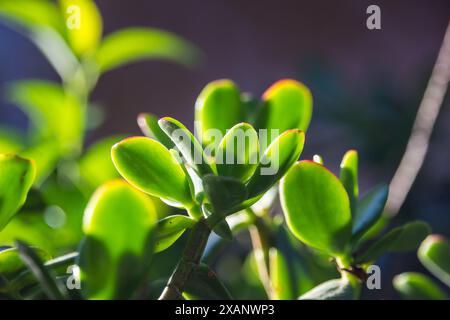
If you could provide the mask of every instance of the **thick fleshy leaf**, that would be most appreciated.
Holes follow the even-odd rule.
[[[194,136],[185,126],[175,119],[168,117],[159,119],[158,123],[161,128],[174,143],[178,148],[183,157],[190,166],[195,169],[200,176],[212,173],[212,170],[200,144]]]
[[[358,178],[358,154],[356,150],[349,150],[344,156],[340,165],[340,179],[342,183],[348,194],[350,202],[351,209],[353,216],[355,213],[356,205],[358,198],[359,193]]]
[[[199,264],[193,272],[185,286],[183,293],[183,296],[189,300],[232,300],[231,296],[228,290],[218,278],[214,271],[209,268],[206,264]]]
[[[302,161],[295,164],[281,181],[280,188],[280,198],[288,226],[297,238],[309,245],[333,255],[338,255],[343,253],[350,239],[351,231],[351,216],[348,196],[342,184],[336,176],[323,166],[311,161]]]
[[[362,197],[362,198],[357,204],[355,213],[353,219],[352,242],[356,243],[379,219],[383,211],[385,204],[387,200],[388,192],[388,185],[381,185],[374,188]]]
[[[0,154],[0,231],[4,228],[16,212],[22,206],[26,199],[27,194],[33,183],[35,175],[35,169],[34,165],[30,160],[24,159],[14,155],[6,154]]]
[[[186,216],[180,215],[172,215],[174,216],[169,216],[158,221],[157,225],[157,229],[155,239],[155,247],[154,252],[156,253],[164,250],[171,246],[184,232],[184,231],[192,226],[196,221]]]
[[[287,130],[294,129],[299,129],[303,131],[307,131],[312,114],[312,97],[308,88],[299,82],[291,79],[285,79],[277,82],[267,89],[263,95],[264,105],[261,109],[258,116],[255,127],[257,129],[267,129],[267,136],[269,142],[273,141],[277,136]],[[278,134],[273,133],[272,130],[278,130]]]
[[[203,89],[197,99],[195,106],[195,119],[197,131],[203,145],[213,144],[217,145],[222,137],[226,134],[226,131],[230,129],[235,125],[244,120],[244,109],[241,102],[239,90],[233,81],[224,79],[225,80],[217,80],[210,83]]]
[[[96,49],[100,41],[102,34],[102,19],[94,0],[60,0],[61,9],[66,22],[66,31],[69,43],[75,53],[78,55],[92,54]]]
[[[106,299],[129,298],[139,285],[145,276],[148,269],[153,251],[153,243],[155,234],[156,214],[153,204],[150,198],[123,181],[118,180],[102,185],[93,195],[86,209],[83,220],[83,230],[86,236],[80,248],[79,265],[81,269],[82,285],[82,290],[87,297],[93,299]]]
[[[394,287],[400,294],[404,299],[411,300],[444,300],[447,298],[445,293],[432,279],[425,275],[420,273],[411,272],[407,272],[401,274],[394,277],[393,282]]]
[[[247,199],[247,191],[244,184],[238,180],[228,177],[224,177],[212,175],[207,175],[203,177],[203,185],[205,193],[213,209],[213,213],[217,213],[221,218],[225,215],[235,212],[234,209]]]
[[[292,285],[292,280],[287,262],[282,252],[275,248],[271,248],[269,252],[270,278],[271,285],[272,289],[272,294],[271,299],[278,300],[290,300],[295,299],[294,291]]]
[[[257,133],[251,125],[246,123],[240,123],[230,129],[221,141],[215,153],[215,158],[216,168],[219,175],[232,177],[245,182],[251,177],[258,164],[259,148],[258,136]]]
[[[333,279],[325,282],[312,289],[300,297],[299,300],[351,300],[355,299],[356,292],[347,280],[343,279]]]
[[[427,237],[420,247],[418,252],[418,256],[423,265],[438,278],[445,283],[450,287],[450,245],[449,241],[445,238],[441,236],[437,235],[432,235]]]
[[[375,261],[378,257],[387,252],[401,252],[414,250],[418,248],[420,244],[430,232],[430,228],[426,223],[418,221],[414,221],[393,229],[384,235],[370,247],[360,256],[356,257],[356,263],[366,263]]]
[[[142,131],[146,136],[159,141],[169,150],[173,148],[174,144],[172,140],[170,140],[166,134],[159,126],[157,117],[151,114],[143,113],[138,116],[138,124]]]
[[[111,159],[111,149],[114,144],[120,141],[125,137],[122,136],[110,136],[96,142],[87,149],[85,153],[79,161],[79,167],[80,175],[88,186],[87,186],[90,191],[92,191],[100,185],[110,180],[117,179],[119,175]]]
[[[137,61],[147,59],[162,59],[177,62],[189,66],[196,65],[200,55],[198,51],[192,44],[181,38],[169,32],[152,28],[128,28],[113,33],[105,37],[100,46],[96,55],[96,60],[102,73],[124,65]]]
[[[297,130],[290,130],[285,132],[272,142],[260,159],[259,163],[253,175],[247,183],[247,187],[250,199],[257,197],[272,187],[291,167],[298,159],[303,149],[305,138],[303,131]]]
[[[59,300],[66,299],[68,295],[66,288],[62,283],[58,281],[52,271],[46,268],[43,264],[38,254],[31,248],[23,242],[17,240],[16,245],[20,256],[25,265],[26,265],[36,278],[38,281],[42,289],[45,293],[49,299],[55,300]]]
[[[32,134],[34,139],[41,140],[51,139],[57,142],[60,149],[63,154],[76,152],[80,151],[85,126],[84,119],[84,107],[81,105],[76,96],[70,93],[62,87],[55,83],[33,80],[16,82],[10,88],[10,99],[22,109],[29,117],[32,123]]]
[[[181,166],[169,151],[160,143],[147,137],[134,137],[123,140],[112,147],[112,156],[113,162],[118,171],[126,180],[139,189],[154,196],[177,202],[187,207],[191,206],[193,202],[188,178]]]
[[[46,27],[52,28],[60,32],[63,32],[64,25],[63,20],[57,7],[55,4],[49,1],[29,0],[2,0],[0,3],[0,16],[17,24],[25,26],[29,28]]]

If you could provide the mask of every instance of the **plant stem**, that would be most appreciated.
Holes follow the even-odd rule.
[[[270,246],[270,240],[269,233],[266,225],[262,218],[255,214],[255,212],[250,208],[245,210],[254,222],[253,224],[249,229],[251,239],[256,261],[259,277],[268,296],[270,299],[272,297],[273,293],[272,287],[270,279],[269,254]]]
[[[355,293],[355,298],[359,297],[360,296],[361,288],[361,281],[356,275],[349,272],[349,270],[351,267],[351,261],[348,257],[344,256],[342,257],[338,257],[336,258],[336,262],[340,270],[341,275],[342,279],[344,279],[348,281],[353,288]]]
[[[182,257],[174,271],[166,286],[159,298],[159,300],[178,300],[182,298],[182,293],[185,286],[195,268],[197,267],[203,254],[205,248],[211,231],[203,218],[196,223],[192,230]]]
[[[386,207],[387,214],[392,217],[396,215],[402,206],[423,164],[428,148],[431,135],[444,98],[447,90],[447,86],[450,78],[450,23],[445,33],[443,41],[435,64],[421,103],[418,109],[410,137],[407,144],[405,152],[390,184],[390,188],[389,195]]]

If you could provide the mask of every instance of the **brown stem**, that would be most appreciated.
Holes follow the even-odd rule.
[[[441,47],[424,95],[418,110],[412,130],[405,152],[390,184],[390,190],[386,208],[388,216],[395,216],[398,212],[403,204],[412,186],[423,163],[428,149],[430,137],[446,92],[450,76],[450,23],[447,27]]]
[[[211,232],[204,219],[202,219],[193,227],[182,257],[174,271],[165,288],[159,298],[159,300],[177,300],[181,299],[183,290],[189,278],[194,270],[198,265],[202,256]]]

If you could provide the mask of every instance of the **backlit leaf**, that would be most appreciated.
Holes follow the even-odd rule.
[[[158,221],[157,225],[157,229],[155,239],[155,247],[154,252],[156,253],[164,250],[171,246],[184,232],[184,231],[192,226],[196,221],[186,216],[180,215],[172,215],[174,216],[169,216]]]
[[[437,235],[431,235],[425,239],[421,245],[418,252],[418,256],[423,265],[438,278],[445,283],[450,287],[450,245],[449,241],[445,238],[441,236]]]
[[[394,287],[401,295],[404,299],[411,300],[445,300],[446,296],[445,292],[431,279],[423,274],[412,272],[407,272],[401,274],[394,277],[393,282]]]
[[[183,157],[190,166],[195,169],[200,176],[212,173],[212,170],[209,165],[206,157],[200,144],[191,132],[180,122],[170,117],[164,117],[159,120],[158,123],[161,128],[173,142],[176,145]]]
[[[102,21],[101,16],[94,1],[90,0],[60,0],[61,10],[66,22],[66,30],[69,43],[77,55],[92,54],[96,49],[100,41],[102,34]]]
[[[343,253],[350,239],[351,231],[351,216],[348,196],[342,184],[337,177],[321,165],[311,161],[302,161],[295,164],[281,181],[280,188],[280,198],[288,226],[297,238],[309,245],[333,255],[338,255]]]
[[[232,128],[235,125],[244,120],[244,110],[241,102],[239,88],[230,80],[217,80],[210,83],[203,89],[197,99],[195,106],[195,114],[196,128],[198,131],[203,145],[208,145],[212,143],[216,145],[219,143],[221,137],[225,135],[227,130]],[[215,139],[215,131],[217,131],[219,138]]]
[[[199,58],[199,52],[192,44],[181,38],[169,32],[152,28],[128,28],[113,33],[105,37],[100,46],[96,55],[96,60],[102,73],[123,65],[133,62],[146,59],[162,59],[177,62],[189,66],[194,65]]]
[[[277,82],[267,89],[263,95],[264,104],[259,113],[255,128],[258,129],[267,129],[268,138],[269,142],[273,141],[277,135],[272,133],[272,130],[278,130],[278,135],[287,130],[294,129],[298,129],[304,131],[308,129],[309,124],[312,114],[312,97],[308,88],[299,82],[291,79],[285,79]]]
[[[86,236],[80,248],[79,265],[81,269],[82,287],[85,296],[91,299],[109,299],[130,298],[145,276],[148,270],[153,250],[153,242],[155,234],[156,214],[152,201],[148,196],[135,189],[123,181],[118,180],[102,185],[94,194],[89,202],[83,218],[83,230]],[[128,283],[125,287],[124,279],[127,279]]]
[[[349,150],[344,156],[340,165],[340,179],[349,196],[350,203],[352,214],[356,213],[355,212],[356,203],[358,199],[359,192],[358,179],[358,153],[354,150]]]
[[[188,178],[181,166],[169,151],[160,143],[147,137],[134,137],[123,140],[112,147],[112,156],[113,162],[119,172],[126,180],[139,189],[154,196],[177,202],[185,206],[190,207],[193,202]]]
[[[251,125],[244,123],[240,123],[230,129],[221,141],[215,153],[215,158],[216,168],[219,175],[232,177],[245,182],[251,177],[258,164],[259,148],[258,136],[257,133]]]

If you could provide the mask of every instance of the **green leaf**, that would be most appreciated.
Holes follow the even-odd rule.
[[[183,157],[190,166],[195,169],[200,176],[212,173],[212,170],[200,144],[190,131],[180,122],[170,117],[164,117],[159,120],[158,123],[161,128],[174,143],[178,148]]]
[[[307,131],[312,114],[312,97],[308,88],[299,82],[289,79],[285,79],[277,82],[267,89],[263,95],[264,104],[259,113],[255,127],[257,129],[267,129],[267,137],[270,144],[277,136],[287,130],[294,129],[299,129],[303,131]],[[271,130],[278,130],[278,133],[275,133]]]
[[[0,231],[4,228],[13,216],[24,203],[28,192],[32,185],[35,175],[35,168],[33,163],[29,160],[10,154],[0,154]]]
[[[40,284],[47,297],[53,300],[61,300],[67,298],[67,291],[65,287],[62,283],[57,281],[53,273],[45,267],[36,252],[21,241],[17,241],[16,245],[22,260],[27,266],[36,278]]]
[[[310,161],[302,161],[295,164],[282,180],[280,186],[280,196],[283,210],[289,227],[296,237],[305,243],[313,247],[324,251],[332,255],[340,255],[344,253],[349,241],[351,233],[351,216],[348,196],[342,184],[337,177],[320,164]]]
[[[357,204],[355,213],[353,219],[352,242],[355,243],[377,222],[381,215],[383,211],[386,202],[389,190],[387,185],[381,185],[374,188],[367,193],[362,198]]]
[[[375,261],[378,257],[387,252],[401,252],[414,250],[418,248],[420,244],[430,232],[430,228],[426,223],[419,221],[413,221],[402,226],[395,228],[388,232],[379,239],[360,256],[355,258],[357,263],[363,263]]]
[[[113,145],[123,139],[123,136],[110,136],[97,141],[89,147],[79,161],[79,169],[80,175],[86,184],[90,192],[94,191],[99,186],[107,181],[115,179],[119,177],[119,175],[111,159],[111,149]]]
[[[70,154],[79,152],[80,150],[83,138],[85,125],[84,120],[85,110],[76,97],[55,83],[35,80],[28,81],[19,81],[10,86],[10,97],[11,101],[18,105],[28,116],[32,123],[32,137],[38,141],[51,139],[57,142],[62,154]]]
[[[196,221],[186,216],[180,215],[172,215],[174,216],[169,216],[158,221],[156,234],[155,239],[155,247],[154,252],[156,253],[164,250],[171,246],[184,232],[184,231],[192,226]]]
[[[89,299],[122,299],[129,298],[140,284],[147,272],[153,252],[153,242],[155,234],[156,218],[157,217],[154,206],[150,198],[132,187],[123,181],[119,180],[102,185],[94,194],[89,202],[83,218],[83,230],[86,237],[80,248],[79,267],[80,265],[83,292]],[[125,289],[124,281],[129,281]]]
[[[404,299],[411,300],[445,300],[447,297],[444,291],[442,291],[436,283],[431,279],[423,274],[419,273],[411,272],[407,272],[401,274],[394,277],[393,282],[394,287],[401,295]]]
[[[128,28],[113,33],[105,37],[100,46],[96,55],[96,60],[102,73],[129,63],[146,59],[162,59],[177,62],[189,66],[195,65],[199,58],[199,52],[192,44],[181,38],[169,32],[152,28]]]
[[[228,290],[218,278],[214,271],[204,264],[200,264],[200,265],[196,267],[186,284],[182,295],[190,300],[231,300],[232,298]]]
[[[187,207],[191,206],[193,202],[188,178],[181,166],[173,156],[161,143],[146,137],[134,137],[123,140],[112,147],[112,156],[113,162],[118,171],[126,180],[139,189],[154,196],[177,202]]]
[[[201,141],[204,146],[210,144],[217,145],[228,129],[230,129],[235,125],[244,120],[244,110],[241,102],[239,88],[230,80],[225,79],[223,80],[217,80],[210,83],[203,89],[197,99],[195,106],[195,115],[196,129],[198,130]]]
[[[56,5],[50,1],[32,0],[2,0],[0,3],[0,17],[1,17],[14,23],[31,29],[32,28],[43,27],[52,28],[62,33],[64,28],[64,22]]]
[[[157,117],[151,114],[143,113],[138,116],[138,124],[144,134],[148,137],[157,140],[163,144],[167,149],[171,149],[174,147],[174,143],[170,140],[166,134],[159,126]]]
[[[78,55],[93,54],[99,44],[102,34],[102,20],[101,15],[97,8],[94,1],[90,0],[60,0],[61,10],[66,22],[66,31],[69,43],[73,50]]]
[[[358,178],[358,154],[356,150],[349,150],[344,156],[340,165],[340,179],[349,196],[350,203],[352,215],[356,214],[355,213],[356,205],[358,198],[359,193]]]
[[[233,213],[236,207],[240,205],[245,200],[247,195],[247,191],[244,184],[238,180],[231,178],[212,175],[207,175],[203,177],[203,185],[205,193],[212,207],[214,215],[216,213],[222,218],[226,215]]]
[[[286,259],[281,251],[275,248],[271,248],[269,252],[269,262],[270,278],[271,286],[273,291],[272,294],[271,299],[278,300],[290,300],[295,299],[294,290],[292,286],[292,280],[289,268]]]
[[[299,300],[351,300],[355,299],[356,295],[356,291],[350,284],[347,280],[343,279],[333,279],[325,282],[312,289],[301,296],[300,296]]]
[[[232,177],[245,182],[252,176],[258,164],[259,148],[258,136],[257,133],[251,125],[246,123],[240,123],[231,128],[220,142],[215,154],[215,162],[218,175]]]
[[[420,247],[418,251],[418,256],[423,265],[434,275],[438,278],[448,286],[450,287],[450,245],[449,241],[445,238],[441,236],[437,235],[431,235],[424,240]]]
[[[305,138],[304,132],[297,130],[288,130],[276,138],[265,151],[259,162],[254,174],[247,183],[247,187],[249,195],[249,199],[254,199],[268,190],[280,179],[284,176],[284,175],[298,159],[303,149]]]

